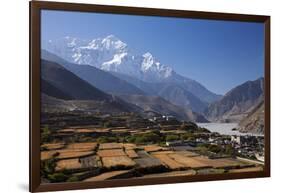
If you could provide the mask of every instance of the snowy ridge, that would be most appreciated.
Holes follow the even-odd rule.
[[[59,56],[70,62],[78,64],[84,64],[94,66],[98,68],[106,71],[117,72],[129,75],[137,78],[144,81],[153,82],[159,82],[171,77],[173,73],[173,69],[168,66],[164,65],[159,61],[149,52],[142,54],[134,54],[128,47],[128,45],[113,35],[110,35],[104,38],[99,38],[91,40],[84,40],[67,36],[63,38],[55,40],[49,40],[47,43],[43,44],[43,48],[53,53],[55,53]]]

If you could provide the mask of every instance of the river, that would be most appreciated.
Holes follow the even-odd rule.
[[[212,132],[217,132],[223,135],[248,135],[261,136],[263,135],[248,133],[242,133],[237,130],[231,130],[234,128],[238,128],[238,123],[198,123],[196,124],[200,127],[203,127],[211,131]]]

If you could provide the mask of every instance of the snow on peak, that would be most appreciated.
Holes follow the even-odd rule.
[[[108,41],[106,40],[115,42],[117,41],[120,41],[120,39],[115,36],[111,34],[112,35],[109,35],[102,39],[105,41]]]
[[[113,35],[110,35],[106,37],[102,40],[102,42],[106,47],[107,48],[109,49],[112,45],[114,47],[112,48],[118,49],[122,49],[126,47],[127,45],[119,39]]]
[[[143,57],[146,58],[152,58],[153,57],[151,53],[150,52],[145,52],[147,53],[143,54]]]
[[[142,70],[145,71],[152,67],[155,63],[154,59],[151,53],[147,52],[148,53],[143,54],[143,59],[144,57],[142,64]]]
[[[77,38],[67,36],[59,40],[54,40],[48,41],[46,46],[43,48],[56,54],[64,59],[77,64],[91,65],[106,71],[110,71],[117,72],[133,76],[142,80],[146,81],[155,82],[160,81],[172,75],[173,70],[169,67],[160,63],[150,52],[146,52],[146,53],[142,55],[136,54],[129,50],[127,44],[122,41],[114,35],[109,35],[103,38],[98,38],[90,40],[84,40]]]
[[[142,69],[144,72],[147,71],[153,71],[157,72],[157,73],[160,77],[158,78],[167,78],[172,75],[172,68],[169,67],[160,63],[150,52],[148,52],[144,54],[143,55],[144,58],[142,64]]]
[[[85,49],[106,50],[115,50],[117,51],[126,49],[127,45],[119,39],[116,37],[112,35],[110,35],[103,38],[99,38],[91,40],[86,46],[84,46]]]

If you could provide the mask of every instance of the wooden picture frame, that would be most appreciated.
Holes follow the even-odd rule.
[[[30,3],[30,80],[30,167],[30,191],[35,192],[82,189],[130,186],[159,184],[191,182],[202,181],[223,180],[249,178],[270,177],[270,16],[252,15],[224,13],[205,12],[162,9],[129,7],[96,5],[88,4],[63,3],[55,2],[32,1]],[[142,179],[135,178],[127,179],[119,179],[91,182],[77,182],[49,183],[45,184],[41,183],[40,170],[40,119],[41,105],[40,81],[41,71],[40,73],[41,41],[41,14],[41,10],[54,10],[80,12],[104,13],[162,17],[199,19],[233,21],[250,22],[263,23],[264,25],[264,86],[264,125],[265,129],[264,138],[264,170],[260,171],[237,173],[214,174],[202,175],[167,177],[144,178]]]

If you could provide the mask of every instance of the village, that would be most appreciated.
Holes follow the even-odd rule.
[[[264,138],[261,136],[250,136],[246,135],[236,136],[222,135],[218,133],[211,132],[205,128],[198,127],[194,122],[179,121],[172,116],[160,115],[152,115],[145,117],[132,113],[125,113],[112,115],[106,114],[90,113],[86,115],[79,112],[73,112],[66,114],[51,113],[45,114],[42,118],[41,139],[42,139],[41,150],[41,174],[42,182],[56,182],[95,181],[128,178],[141,178],[196,175],[247,172],[259,171],[263,170],[263,162]]]

